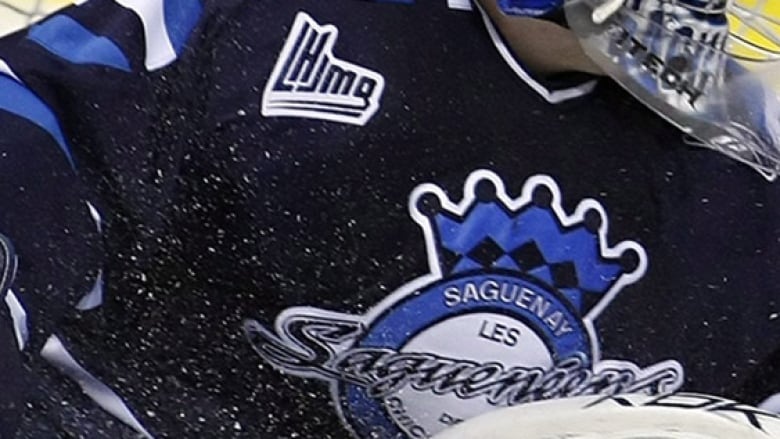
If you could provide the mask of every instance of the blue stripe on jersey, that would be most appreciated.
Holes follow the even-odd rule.
[[[164,0],[164,7],[165,21],[169,38],[176,53],[180,54],[186,41],[199,20],[203,10],[201,2],[190,0]]]
[[[76,64],[93,64],[106,66],[129,72],[131,70],[129,61],[120,48],[108,38],[96,35],[68,15],[56,15],[39,25],[33,26],[29,32],[28,38],[55,55]]]
[[[107,38],[120,49],[129,62],[131,71],[136,72],[143,71],[145,50],[144,41],[144,29],[140,19],[133,11],[120,5],[114,0],[90,0],[77,6],[72,6],[61,10],[58,14],[67,16],[94,34]]]
[[[15,80],[5,75],[0,74],[0,110],[5,110],[28,120],[42,128],[53,137],[68,160],[72,167],[75,167],[70,148],[67,143],[61,130],[56,117],[49,107],[31,91]]]
[[[499,8],[506,14],[520,16],[540,16],[562,7],[564,1],[560,0],[499,0]]]

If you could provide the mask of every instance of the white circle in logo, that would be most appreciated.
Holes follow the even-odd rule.
[[[422,331],[409,340],[400,350],[405,353],[428,353],[457,361],[470,362],[476,367],[491,362],[501,364],[505,370],[514,366],[537,367],[547,370],[552,366],[553,360],[548,349],[541,338],[528,326],[521,321],[502,314],[479,312],[449,318]],[[410,437],[426,437],[437,433],[455,423],[495,409],[485,395],[465,399],[455,395],[454,388],[439,395],[430,390],[417,390],[408,385],[385,400],[385,407],[396,424]],[[468,373],[468,368],[456,375],[464,379]]]

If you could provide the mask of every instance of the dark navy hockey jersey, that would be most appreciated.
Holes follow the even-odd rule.
[[[0,63],[0,124],[3,128],[0,137],[0,191],[3,198],[3,207],[0,213],[0,257],[0,295],[3,305],[0,315],[0,364],[2,371],[0,382],[0,437],[9,437],[19,423],[26,404],[48,396],[39,391],[38,384],[49,371],[41,368],[38,354],[47,338],[57,331],[62,320],[94,290],[100,294],[99,272],[102,264],[102,245],[98,235],[97,215],[93,215],[95,199],[81,182],[73,166],[72,154],[52,107],[27,87],[5,62]]]
[[[79,297],[25,302],[28,312],[55,316],[58,349],[42,349],[52,366],[28,365],[65,407],[27,405],[20,437],[48,437],[66,427],[68,434],[118,435],[118,422],[151,437],[372,438],[423,438],[493,408],[581,394],[658,393],[681,389],[724,395],[757,404],[779,390],[775,366],[780,339],[780,205],[780,187],[722,155],[686,146],[681,134],[606,80],[561,87],[526,72],[477,5],[464,9],[443,1],[390,2],[289,0],[285,1],[88,0],[1,42],[0,108],[5,125],[0,142],[16,158],[2,180],[7,193],[31,169],[45,166],[37,196],[3,211],[16,213],[1,225],[20,253],[18,285],[48,291],[94,282],[97,270],[105,284],[104,304],[96,310],[65,312]],[[60,216],[72,200],[84,198],[100,216],[106,257],[50,281],[47,268],[25,267],[24,251],[46,251],[53,261],[77,261],[74,244],[95,235],[94,223]],[[43,247],[35,239],[58,230]],[[115,418],[90,408],[93,400]],[[65,370],[59,379],[44,370]]]

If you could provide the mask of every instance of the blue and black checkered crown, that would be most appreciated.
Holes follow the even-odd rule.
[[[509,199],[499,178],[487,171],[477,171],[466,185],[466,196],[459,206],[452,204],[438,187],[427,185],[413,195],[412,214],[428,233],[429,256],[434,269],[444,277],[477,271],[515,271],[533,277],[559,291],[583,314],[599,302],[604,295],[622,286],[626,280],[644,270],[644,251],[637,243],[625,242],[615,248],[609,248],[606,241],[606,215],[600,205],[592,199],[583,201],[572,216],[566,215],[561,207],[558,187],[550,177],[536,177],[528,180],[520,198]]]

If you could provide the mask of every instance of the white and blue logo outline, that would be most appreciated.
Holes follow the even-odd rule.
[[[426,437],[438,432],[415,421],[415,413],[397,413],[402,389],[454,396],[454,401],[483,397],[492,406],[505,406],[534,400],[581,394],[656,393],[678,390],[683,380],[682,366],[672,359],[644,368],[622,360],[602,360],[594,321],[623,288],[641,279],[647,268],[646,252],[637,242],[627,241],[608,246],[608,218],[601,204],[591,198],[581,201],[570,216],[563,210],[559,188],[551,177],[539,175],[527,179],[518,198],[509,197],[500,178],[490,170],[476,170],[466,180],[463,198],[456,204],[435,184],[422,184],[413,191],[408,202],[411,217],[423,230],[431,272],[404,285],[362,315],[351,315],[307,307],[293,307],[278,315],[273,332],[252,320],[245,322],[245,331],[257,353],[268,363],[293,375],[330,380],[333,399],[343,421],[357,438],[393,438]],[[404,352],[405,344],[430,328],[469,315],[502,315],[533,331],[548,351],[553,366],[546,368],[489,361],[483,363],[455,358],[435,350]]]

